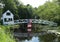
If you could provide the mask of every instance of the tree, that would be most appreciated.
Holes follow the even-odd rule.
[[[26,6],[22,4],[18,7],[18,13],[20,18],[25,19],[33,18],[32,17],[33,13],[33,9],[29,4]]]
[[[60,5],[60,0],[53,0],[53,2],[54,2],[59,5]]]
[[[2,16],[2,9],[0,7],[0,19]]]
[[[15,19],[18,19],[19,18],[18,13],[18,11],[16,10],[18,10],[16,5],[14,1],[15,0],[2,0],[5,5],[3,12],[4,12],[8,10],[10,10],[14,15]]]
[[[60,11],[59,13],[60,9],[60,6],[53,2],[46,2],[44,5],[40,6],[39,7],[37,11],[37,13],[40,17],[40,19],[43,19],[56,22],[59,24],[60,24],[59,20],[60,22]]]
[[[21,5],[19,4],[24,4],[19,0],[14,0],[15,3],[17,7]]]

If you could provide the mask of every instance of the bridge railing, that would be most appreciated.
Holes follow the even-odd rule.
[[[20,19],[19,20],[15,20],[14,23],[16,24],[25,23],[29,23],[30,20],[33,22],[31,23],[35,23],[42,24],[52,26],[57,26],[57,23],[50,21],[38,19]]]

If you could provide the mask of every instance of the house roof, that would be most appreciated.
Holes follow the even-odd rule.
[[[3,14],[8,12],[14,14],[9,10],[7,10],[7,11],[3,13]]]
[[[4,15],[5,13],[9,13],[8,12],[12,14],[13,16],[13,13],[9,10],[8,10],[2,14]]]

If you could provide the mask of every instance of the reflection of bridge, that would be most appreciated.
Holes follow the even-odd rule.
[[[16,33],[15,31],[14,36],[17,37],[30,37],[43,35],[50,34],[54,34],[58,36],[56,37],[60,37],[60,32],[59,32],[56,30],[49,30],[47,31],[42,31],[38,33]]]
[[[45,32],[41,33],[14,33],[14,36],[17,37],[29,37],[38,36],[48,34]]]
[[[20,20],[16,20],[15,19],[14,24],[18,24],[22,23],[20,24],[25,23],[29,23],[31,20],[31,23],[37,23],[46,25],[53,26],[57,26],[57,23],[50,21],[38,19],[18,19]]]

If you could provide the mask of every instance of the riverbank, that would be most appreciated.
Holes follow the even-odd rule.
[[[11,35],[11,34],[10,30],[9,32],[10,26],[4,26],[0,25],[0,42],[15,42],[15,38],[14,40],[13,35]]]

